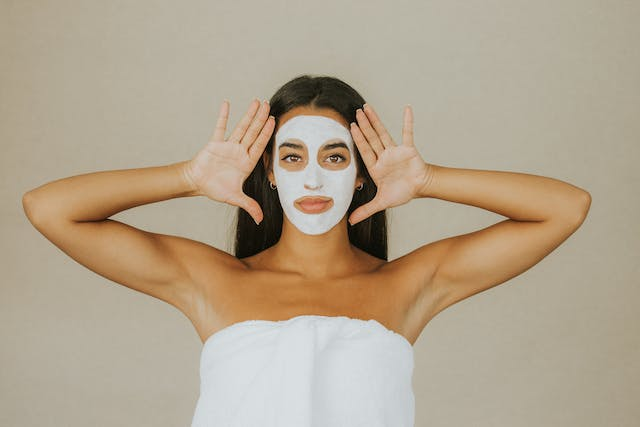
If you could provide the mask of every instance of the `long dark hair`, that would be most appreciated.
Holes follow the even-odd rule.
[[[278,125],[280,116],[298,106],[308,106],[314,108],[330,108],[339,113],[348,123],[356,122],[356,109],[361,108],[365,101],[357,91],[341,80],[331,76],[322,76],[300,75],[281,86],[270,99],[270,115],[274,116],[276,121],[274,130]],[[237,208],[234,254],[237,258],[244,258],[260,252],[277,243],[281,235],[283,220],[283,211],[276,190],[270,190],[267,172],[262,161],[258,161],[255,168],[243,184],[243,191],[250,197],[254,198],[261,207],[264,215],[261,223],[257,226],[249,214],[243,208]],[[349,240],[354,246],[380,259],[388,260],[387,251],[387,228],[385,211],[380,211],[353,226],[347,224]],[[377,189],[364,164],[358,150],[355,150],[358,172],[365,182],[363,189],[355,192],[346,215],[375,197]],[[272,159],[275,131],[266,146],[265,150]]]

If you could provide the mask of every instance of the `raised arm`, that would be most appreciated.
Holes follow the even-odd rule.
[[[25,193],[22,200],[25,213],[36,229],[55,245],[80,264],[110,280],[170,303],[185,313],[190,311],[201,286],[215,285],[215,278],[200,278],[197,272],[205,265],[219,270],[225,267],[241,267],[241,263],[232,255],[200,242],[181,237],[145,231],[109,218],[116,213],[138,206],[174,198],[200,195],[247,209],[255,218],[262,214],[257,202],[242,192],[242,184],[261,155],[274,127],[274,120],[267,120],[269,106],[254,99],[249,109],[228,140],[224,138],[229,109],[227,101],[222,106],[214,134],[210,140],[193,159],[164,166],[96,172],[73,176],[50,182]]]
[[[179,197],[193,196],[196,191],[183,173],[187,161],[170,165],[144,168],[95,172],[59,179],[36,188],[24,194],[23,201],[24,211],[34,227],[50,241],[77,262],[98,274],[120,284],[163,300],[183,310],[191,286],[189,260],[197,252],[207,251],[214,256],[218,249],[184,238],[142,230],[109,218],[116,213],[133,207]],[[218,257],[225,257],[221,252]]]
[[[431,197],[478,207],[492,211],[508,218],[490,226],[473,232],[443,239],[426,245],[409,254],[416,266],[430,269],[429,279],[418,284],[423,292],[428,292],[437,297],[437,304],[422,312],[427,319],[457,302],[502,283],[524,272],[539,262],[575,232],[583,222],[590,207],[591,198],[588,192],[571,184],[552,178],[516,172],[465,169],[431,165],[433,169],[431,177],[417,197]]]
[[[522,273],[537,263],[567,239],[583,222],[590,207],[591,197],[587,191],[566,182],[547,177],[515,172],[454,168],[426,163],[416,149],[413,139],[413,113],[409,106],[405,107],[403,122],[402,144],[395,143],[372,108],[366,105],[364,110],[358,109],[356,113],[358,124],[352,124],[351,132],[369,172],[377,187],[377,193],[373,199],[352,212],[349,222],[356,223],[378,211],[405,203],[415,198],[429,197],[482,208],[509,218],[484,229],[427,244],[392,262],[390,268],[397,268],[405,279],[401,285],[415,302],[410,314],[413,332],[420,331],[433,316],[454,303],[504,282]]]

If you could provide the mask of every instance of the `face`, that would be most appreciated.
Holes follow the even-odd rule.
[[[354,147],[350,132],[344,124],[344,119],[336,113],[323,110],[324,114],[319,114],[319,110],[302,110],[288,117],[282,116],[280,125],[275,134],[275,139],[270,180],[276,184],[280,202],[287,219],[303,233],[313,235],[323,234],[330,230],[344,217],[352,200],[354,189],[359,184],[357,174]]]

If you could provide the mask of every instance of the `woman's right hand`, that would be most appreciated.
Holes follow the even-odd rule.
[[[261,157],[274,129],[275,119],[268,115],[270,106],[266,100],[261,104],[258,99],[254,99],[250,105],[247,112],[228,139],[224,139],[229,111],[229,102],[225,100],[221,107],[214,133],[210,141],[196,154],[194,158],[185,163],[184,170],[186,177],[196,189],[195,194],[206,196],[211,199],[243,208],[258,224],[263,220],[263,214],[262,209],[254,199],[246,195],[242,189],[243,183],[253,170],[257,162]]]

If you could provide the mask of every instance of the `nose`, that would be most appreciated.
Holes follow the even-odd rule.
[[[312,190],[316,190],[321,188],[322,186],[321,174],[317,167],[313,165],[308,165],[306,173],[304,179],[304,185],[305,189]]]

